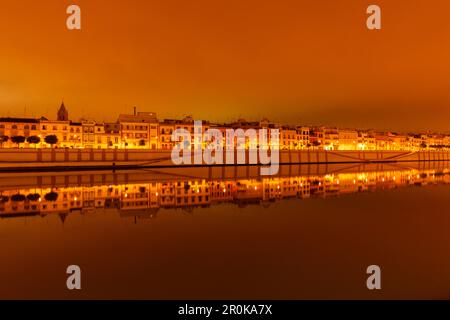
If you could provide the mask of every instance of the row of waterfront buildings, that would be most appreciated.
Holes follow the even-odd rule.
[[[137,112],[119,115],[118,121],[111,123],[98,123],[92,120],[71,121],[66,108],[63,103],[57,113],[57,120],[49,120],[45,118],[18,118],[6,117],[0,118],[0,145],[4,148],[91,148],[100,149],[109,148],[123,149],[127,148],[136,149],[169,150],[173,148],[175,144],[171,139],[172,133],[178,129],[184,129],[194,135],[194,119],[189,116],[182,119],[169,119],[159,120],[154,112]],[[292,149],[296,150],[309,149],[334,150],[434,150],[450,149],[450,135],[442,134],[401,134],[390,132],[380,132],[372,130],[341,129],[337,128],[300,126],[293,127],[271,123],[267,118],[260,121],[250,122],[240,118],[237,122],[220,124],[207,121],[202,121],[202,133],[211,128],[219,129],[225,138],[226,129],[263,129],[279,131],[279,149],[284,150]]]
[[[153,217],[160,208],[169,209],[182,209],[188,212],[195,208],[206,207],[222,203],[232,203],[240,207],[251,205],[259,205],[266,206],[275,201],[291,198],[327,197],[383,189],[388,189],[410,185],[422,185],[442,183],[450,184],[450,173],[447,169],[438,171],[434,170],[419,171],[413,170],[358,173],[348,173],[332,174],[321,176],[303,176],[257,179],[217,180],[192,179],[177,181],[167,181],[112,185],[102,185],[53,188],[43,187],[12,189],[0,190],[0,218],[4,218],[56,214],[65,216],[74,211],[89,212],[101,209],[109,209],[118,210],[122,216],[128,216]]]

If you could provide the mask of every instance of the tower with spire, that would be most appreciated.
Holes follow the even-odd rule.
[[[68,121],[69,119],[68,111],[65,106],[64,103],[64,101],[62,101],[62,103],[57,113],[57,120],[60,121]]]

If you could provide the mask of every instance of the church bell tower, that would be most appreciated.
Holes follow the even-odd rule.
[[[68,112],[65,106],[63,101],[57,113],[57,120],[60,121],[68,121],[69,119]]]

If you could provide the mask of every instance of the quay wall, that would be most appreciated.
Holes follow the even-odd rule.
[[[11,168],[68,168],[72,168],[114,166],[168,167],[172,166],[180,167],[172,163],[170,150],[145,150],[123,149],[0,149],[0,170]],[[450,161],[450,151],[444,151],[362,151],[335,151],[313,150],[287,150],[280,152],[280,164],[326,164],[349,163],[379,163],[402,162],[445,161]],[[247,164],[252,155],[258,157],[257,152],[253,155],[247,151],[245,156]],[[235,151],[234,157],[237,164],[237,155]],[[192,164],[194,158],[192,153]]]

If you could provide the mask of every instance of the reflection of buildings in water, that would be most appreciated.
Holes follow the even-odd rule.
[[[0,191],[0,217],[13,217],[54,214],[59,214],[62,220],[72,211],[79,211],[83,213],[93,212],[99,209],[108,209],[119,211],[121,217],[155,218],[160,208],[180,208],[189,212],[198,207],[205,207],[216,204],[225,203],[233,203],[241,207],[253,204],[266,205],[279,200],[289,198],[329,197],[338,195],[394,188],[407,185],[422,185],[442,183],[450,183],[450,171],[446,169],[441,171],[433,170],[422,171],[416,170],[392,171],[360,173],[339,173],[320,176],[276,177],[257,179],[223,180],[210,180],[198,179],[130,184],[68,187],[13,189],[4,190]]]

